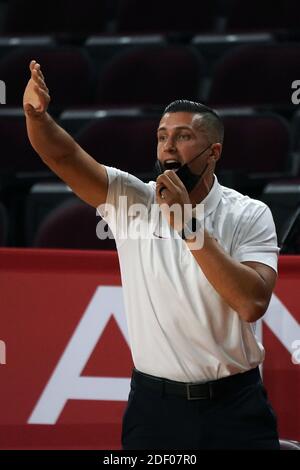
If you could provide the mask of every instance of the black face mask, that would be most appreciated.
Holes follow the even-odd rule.
[[[190,193],[198,183],[202,177],[208,167],[208,163],[200,174],[195,174],[190,171],[189,166],[192,162],[202,155],[211,145],[211,144],[189,162],[180,167],[176,171],[176,164],[172,163],[164,165],[158,160],[156,161],[155,166],[155,170],[158,176],[168,169],[173,169],[186,187],[188,193]],[[164,187],[160,188],[160,193],[166,188]]]

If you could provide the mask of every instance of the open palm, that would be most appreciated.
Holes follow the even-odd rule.
[[[24,111],[27,116],[34,117],[38,117],[46,112],[50,101],[49,91],[45,83],[44,77],[39,64],[32,60],[29,66],[31,72],[31,76],[26,87],[23,98],[23,103]]]

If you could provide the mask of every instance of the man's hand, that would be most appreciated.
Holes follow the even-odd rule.
[[[45,114],[47,110],[50,100],[49,91],[45,83],[43,74],[42,74],[40,66],[35,60],[31,60],[29,67],[31,72],[31,77],[26,87],[23,98],[23,106],[25,115],[31,118],[38,118]]]
[[[186,222],[190,220],[192,216],[192,207],[189,195],[183,183],[173,170],[167,170],[156,179],[156,198],[161,208],[162,212],[167,219],[169,224],[177,231],[181,231]],[[173,206],[175,211],[170,213],[169,208]],[[160,192],[161,188],[165,188],[161,194]]]

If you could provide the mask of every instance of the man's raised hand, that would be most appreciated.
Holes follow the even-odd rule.
[[[44,77],[39,64],[35,60],[31,60],[29,67],[31,72],[31,76],[26,87],[23,98],[23,106],[26,116],[33,118],[38,118],[45,114],[47,110],[50,100],[49,91],[45,83]]]

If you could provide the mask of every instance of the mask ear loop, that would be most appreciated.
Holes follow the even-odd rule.
[[[161,162],[157,159],[155,163],[155,172],[157,175],[157,177],[164,172],[163,166],[162,166]]]

